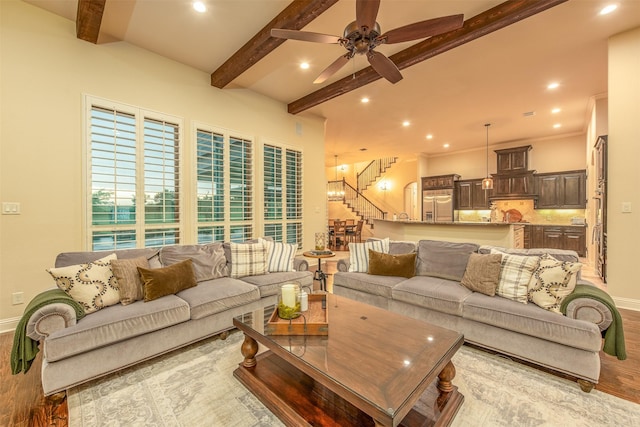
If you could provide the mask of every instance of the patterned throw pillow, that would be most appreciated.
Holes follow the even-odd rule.
[[[119,297],[122,305],[127,305],[144,298],[143,282],[138,271],[137,267],[149,268],[149,263],[146,257],[142,257],[127,259],[115,259],[111,261],[111,265],[113,273],[117,280],[119,291]]]
[[[389,253],[389,238],[377,240],[372,240],[362,243],[350,243],[348,247],[350,254],[350,259],[349,272],[360,272],[367,273],[369,265],[369,249],[378,252],[385,253]]]
[[[237,278],[254,275],[268,274],[267,263],[267,249],[266,242],[261,239],[256,243],[236,243],[230,242],[231,262],[231,268],[230,277]]]
[[[83,306],[86,314],[92,313],[108,306],[119,303],[119,291],[116,279],[112,271],[111,264],[111,260],[117,259],[115,253],[89,263],[56,268],[51,268],[46,270],[54,279],[58,287]]]
[[[288,244],[280,242],[266,241],[265,242],[267,249],[267,267],[269,272],[289,272],[294,271],[294,267],[293,263],[297,249],[297,244]]]
[[[582,263],[560,261],[547,254],[540,257],[540,263],[529,282],[528,300],[547,310],[561,314],[560,306],[565,297],[573,292],[575,288],[577,280],[577,273],[581,270]]]
[[[492,248],[491,254],[501,254],[502,258],[500,276],[497,289],[496,294],[502,297],[526,304],[528,300],[527,296],[529,283],[534,272],[538,266],[540,258],[536,256],[523,256],[503,253]]]

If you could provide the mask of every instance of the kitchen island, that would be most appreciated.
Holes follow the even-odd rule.
[[[375,219],[374,224],[375,238],[383,238],[388,237],[392,240],[410,241],[429,240],[434,240],[456,242],[470,242],[485,245],[499,246],[507,248],[524,248],[524,227],[523,223],[485,222],[431,222],[404,220],[391,220]]]

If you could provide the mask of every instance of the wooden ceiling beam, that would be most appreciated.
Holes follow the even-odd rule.
[[[567,1],[568,0],[511,0],[500,4],[465,21],[462,28],[432,37],[390,56],[399,69],[403,69],[423,61],[474,40]],[[296,114],[382,78],[370,66],[355,73],[355,78],[350,75],[339,80],[327,86],[288,104],[288,113]]]
[[[211,74],[211,85],[220,88],[224,87],[260,60],[287,40],[271,37],[270,32],[272,28],[276,28],[300,30],[338,1],[339,0],[295,0],[272,20],[249,41]]]
[[[100,31],[101,23],[104,11],[106,0],[78,0],[76,23],[76,28],[77,38],[97,44]]]

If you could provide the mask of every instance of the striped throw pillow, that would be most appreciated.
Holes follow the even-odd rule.
[[[266,241],[267,248],[268,272],[289,272],[294,271],[293,261],[297,250],[297,244],[288,244],[280,242]]]
[[[538,266],[541,258],[537,256],[525,256],[508,254],[492,249],[491,254],[497,253],[502,255],[501,269],[496,294],[502,297],[526,304],[528,301],[528,286],[532,276]]]
[[[231,270],[230,277],[237,278],[254,275],[268,274],[267,263],[267,248],[265,242],[262,240],[257,243],[230,243],[231,259]]]
[[[350,243],[348,246],[350,253],[350,259],[349,272],[360,272],[367,273],[368,271],[369,257],[369,249],[378,252],[385,253],[385,254],[389,252],[389,238],[374,240],[369,240],[363,243]]]

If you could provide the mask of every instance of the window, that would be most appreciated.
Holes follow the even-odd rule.
[[[180,119],[123,105],[113,106],[112,102],[87,97],[88,135],[88,179],[90,214],[88,239],[91,250],[110,250],[128,248],[158,246],[180,242],[181,225],[180,184]]]
[[[223,131],[214,131],[202,126],[196,126],[196,135],[197,153],[196,157],[197,171],[197,243],[204,243],[216,241],[229,241],[240,242],[253,238],[254,225],[253,158],[253,142],[248,139],[229,135]]]
[[[264,235],[272,238],[276,241],[283,241],[289,243],[297,243],[300,249],[302,245],[302,153],[299,151],[270,144],[265,144],[263,149],[264,203]]]

